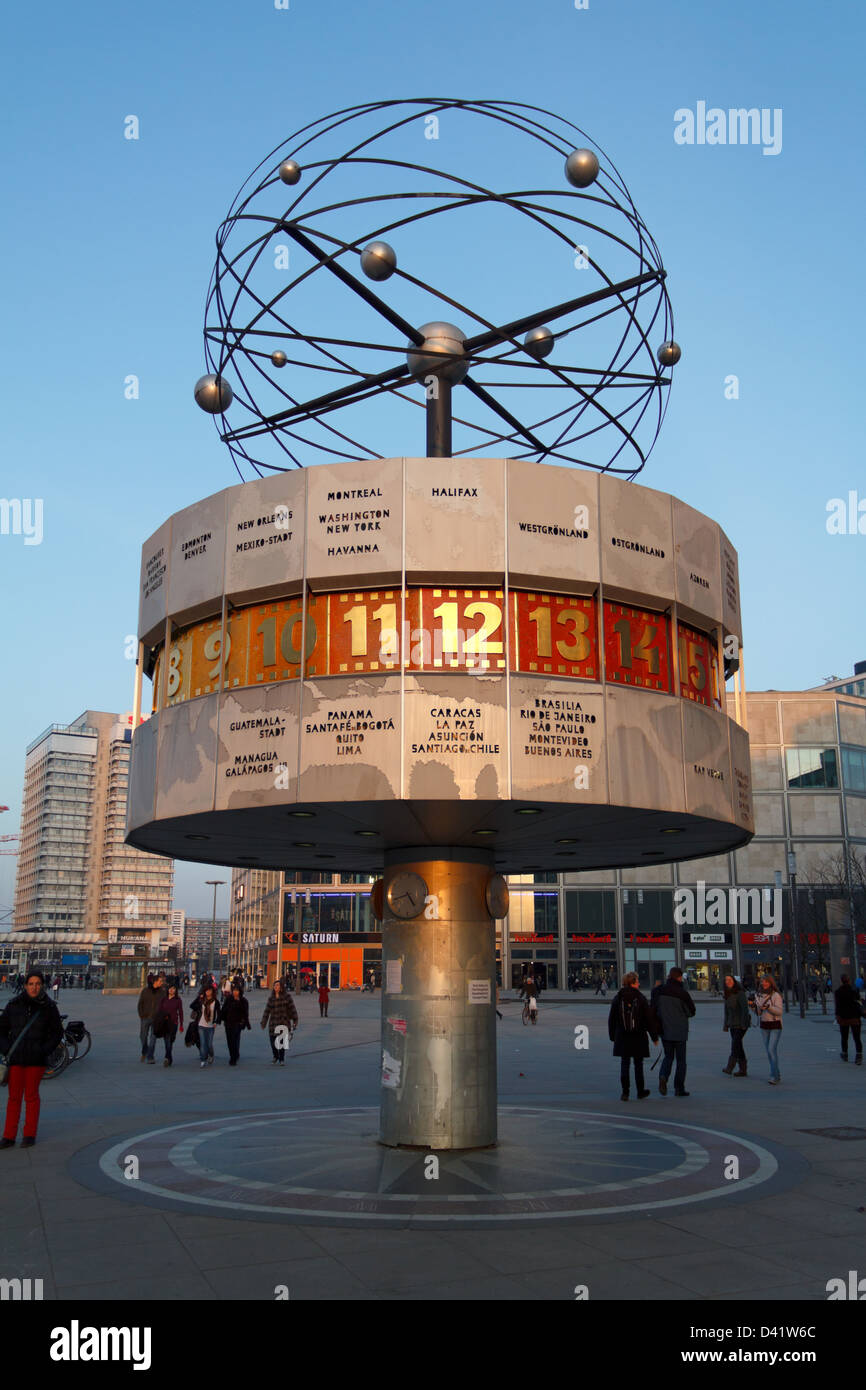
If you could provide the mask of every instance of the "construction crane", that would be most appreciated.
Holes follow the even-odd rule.
[[[16,841],[20,838],[15,835],[9,835],[7,836],[0,836],[0,842],[9,842]],[[17,855],[18,849],[0,849],[0,855]],[[2,805],[0,808],[0,813],[10,810],[8,806]]]

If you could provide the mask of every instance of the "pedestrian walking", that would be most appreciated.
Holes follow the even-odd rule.
[[[163,1039],[165,1047],[164,1067],[170,1067],[172,1063],[172,1049],[179,1029],[183,1030],[183,1007],[177,984],[170,984],[168,988],[167,996],[160,1001],[153,1027],[154,1037]]]
[[[191,1016],[198,1026],[199,1038],[200,1063],[201,1069],[214,1063],[214,1037],[215,1029],[222,1019],[222,1006],[213,984],[207,984],[193,1002],[190,1009]]]
[[[630,1069],[633,1062],[637,1097],[640,1101],[651,1094],[645,1084],[643,1062],[649,1055],[648,1037],[652,1037],[654,1043],[658,1042],[657,1024],[649,1003],[639,989],[637,973],[629,972],[623,978],[623,985],[613,999],[608,1018],[609,1037],[613,1045],[613,1055],[620,1058],[621,1100],[628,1101],[630,1097]]]
[[[40,1110],[39,1087],[49,1058],[63,1038],[63,1026],[56,1004],[47,996],[42,972],[32,971],[27,974],[24,990],[7,1003],[0,1017],[0,1050],[7,1063],[8,1096],[1,1148],[11,1148],[16,1142],[23,1100],[25,1107],[25,1116],[21,1147],[31,1147],[35,1144]]]
[[[240,1038],[242,1031],[250,1029],[248,1000],[243,996],[240,982],[236,980],[232,985],[230,994],[223,1004],[222,1015],[229,1055],[229,1066],[236,1066],[239,1059]]]
[[[153,1065],[155,1044],[154,1025],[161,1001],[168,996],[163,977],[158,974],[148,976],[148,982],[140,993],[138,1001],[138,1014],[140,1022],[141,1061]]]
[[[764,1043],[770,1068],[770,1085],[778,1085],[781,1081],[778,1060],[778,1052],[781,1038],[783,1002],[772,977],[768,975],[762,977],[760,990],[749,1004],[757,1016],[762,1039]]]
[[[375,992],[375,971],[371,968],[368,975],[369,988],[370,992]]]
[[[666,1096],[668,1079],[675,1062],[674,1091],[676,1096],[683,1097],[691,1094],[685,1090],[687,1041],[689,1032],[689,1020],[696,1013],[694,1002],[682,983],[683,971],[675,966],[670,970],[666,983],[653,993],[653,1003],[665,1056],[660,1068],[659,1092]]]
[[[59,976],[55,976],[51,987],[53,999],[53,1001],[56,1005],[59,993],[60,984],[60,980]]]
[[[731,1042],[729,1059],[722,1072],[747,1077],[747,1060],[743,1044],[744,1035],[751,1023],[748,999],[742,986],[735,977],[728,975],[724,981],[724,1013],[723,1030],[729,1033]],[[739,1069],[734,1073],[735,1064]]]
[[[844,1062],[848,1062],[848,1044],[849,1030],[853,1038],[855,1047],[855,1065],[862,1065],[861,1016],[861,1000],[859,988],[852,988],[848,975],[841,975],[839,987],[834,991],[836,1021],[840,1029],[841,1039],[841,1048],[840,1057]]]
[[[282,980],[276,980],[268,1000],[261,1021],[261,1027],[268,1029],[274,1065],[283,1065],[285,1060],[285,1041],[290,1033],[298,1026],[298,1013],[291,994],[287,992]]]
[[[330,990],[324,976],[319,981],[318,998],[320,1010],[320,1017],[328,1017],[328,1011]]]

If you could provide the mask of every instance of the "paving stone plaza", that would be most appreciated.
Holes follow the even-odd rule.
[[[827,1300],[827,1282],[863,1265],[866,1214],[864,1068],[842,1064],[832,1013],[787,1014],[780,1053],[782,1086],[770,1088],[763,1048],[754,1028],[746,1036],[748,1078],[722,1075],[727,1055],[720,1000],[699,1000],[688,1046],[688,1097],[659,1096],[656,1071],[648,1071],[651,1097],[623,1104],[607,1032],[608,1001],[577,995],[545,995],[537,1027],[524,1027],[516,998],[505,996],[498,1025],[499,1143],[495,1149],[438,1155],[384,1148],[377,1142],[380,1080],[379,994],[332,994],[330,1017],[321,1020],[313,997],[299,998],[300,1025],[285,1067],[273,1067],[266,1035],[257,1026],[267,995],[254,992],[239,1067],[231,1069],[218,1028],[215,1065],[202,1071],[196,1051],[176,1046],[172,1069],[140,1064],[135,999],[72,992],[60,997],[60,1009],[84,1017],[94,1037],[91,1052],[44,1086],[38,1144],[4,1152],[4,1276],[43,1280],[45,1300],[443,1300],[528,1301],[619,1300],[791,1302]],[[579,1026],[588,1028],[588,1047],[574,1046]]]

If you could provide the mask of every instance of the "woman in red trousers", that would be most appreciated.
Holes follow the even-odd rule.
[[[39,1088],[48,1058],[63,1038],[63,1026],[56,1004],[46,995],[43,974],[32,970],[27,976],[23,992],[10,1001],[0,1016],[0,1053],[8,1059],[8,1098],[5,1122],[0,1148],[11,1148],[16,1141],[23,1099],[26,1109],[21,1147],[31,1147],[35,1144],[40,1108]]]

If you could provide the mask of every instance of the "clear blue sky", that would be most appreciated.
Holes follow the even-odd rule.
[[[271,0],[212,0],[205,7],[154,0],[140,6],[46,2],[9,9],[4,20],[3,415],[0,496],[44,499],[43,544],[25,547],[22,536],[0,535],[4,657],[0,730],[0,832],[17,830],[25,746],[47,723],[70,720],[85,708],[130,708],[134,673],[123,646],[136,625],[140,542],[171,512],[236,480],[228,454],[190,396],[203,364],[201,325],[216,228],[240,184],[270,149],[307,120],[358,101],[432,94],[511,99],[545,106],[582,126],[614,158],[663,254],[683,354],[663,434],[640,481],[676,494],[720,521],[739,550],[749,688],[809,686],[865,657],[866,536],[828,536],[826,502],[854,490],[865,500],[861,373],[864,11],[854,0],[819,6],[802,1],[592,0],[584,11],[569,0],[438,0],[434,6],[384,0],[374,6],[299,0],[278,11]],[[701,101],[711,106],[783,109],[782,153],[766,157],[758,146],[676,145],[673,112]],[[211,911],[206,868],[179,866],[177,904],[198,915]],[[15,859],[0,857],[0,909],[12,903]],[[140,140],[123,139],[124,116],[139,116]],[[124,378],[140,377],[139,400],[124,400]],[[738,375],[740,399],[725,400],[724,378]]]

